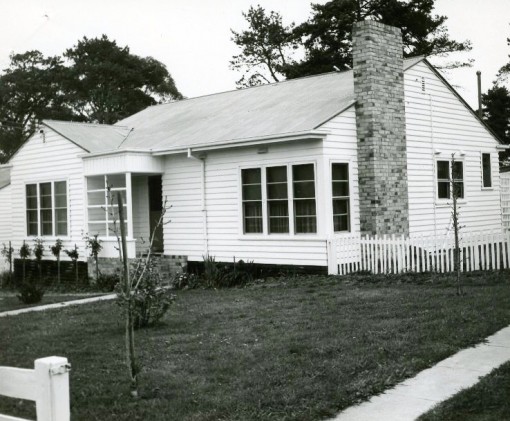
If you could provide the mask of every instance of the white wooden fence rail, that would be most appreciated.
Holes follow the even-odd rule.
[[[70,421],[69,390],[69,374],[70,366],[66,358],[54,356],[35,360],[33,370],[10,367],[0,367],[0,394],[12,398],[31,400],[36,402],[36,407],[37,421]],[[0,421],[27,421],[24,419],[0,414]]]
[[[447,237],[438,237],[426,236],[411,238],[400,236],[359,236],[338,237],[328,240],[328,273],[341,275],[356,272],[369,272],[375,274],[383,273],[422,272],[449,272],[454,270],[454,253],[453,232]],[[502,269],[510,268],[510,231],[482,233],[461,234],[460,241],[460,248],[461,270],[466,271]]]

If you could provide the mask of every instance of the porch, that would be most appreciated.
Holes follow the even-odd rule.
[[[103,248],[99,256],[103,258],[118,258],[118,237],[120,237],[120,222],[118,200],[118,196],[121,195],[124,210],[123,215],[128,247],[128,257],[132,258],[142,253],[146,253],[150,245],[150,237],[154,232],[154,239],[151,250],[156,253],[162,253],[164,248],[162,226],[157,226],[163,206],[162,193],[162,174],[140,173],[127,172],[86,176],[86,194],[87,198],[86,231],[89,237],[97,235],[102,242]]]

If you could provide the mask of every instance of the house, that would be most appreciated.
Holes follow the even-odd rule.
[[[449,177],[452,172],[461,195],[461,223],[467,231],[502,229],[498,151],[504,146],[424,57],[402,60],[401,30],[368,20],[356,24],[354,38],[354,70],[326,74],[152,106],[112,126],[43,120],[40,128],[1,170],[0,177],[0,244],[11,239],[18,250],[23,241],[39,237],[51,244],[60,237],[67,248],[77,245],[84,260],[84,233],[99,234],[103,241],[102,266],[117,256],[116,239],[111,230],[117,208],[107,200],[107,185],[124,196],[130,258],[147,247],[139,239],[149,237],[166,201],[169,206],[164,227],[156,234],[155,247],[172,264],[201,261],[206,254],[227,262],[243,259],[263,264],[328,267],[327,238],[357,233],[419,235],[426,233],[445,235],[451,230],[450,188]]]

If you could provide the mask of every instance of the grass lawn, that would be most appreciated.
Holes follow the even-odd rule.
[[[459,393],[450,399],[444,402],[426,414],[419,418],[420,421],[441,421],[445,420],[458,421],[470,420],[487,421],[498,421],[510,419],[510,363],[506,363],[486,376],[476,385]]]
[[[380,392],[463,348],[474,344],[510,323],[510,282],[507,273],[475,275],[469,278],[465,296],[457,297],[453,286],[429,275],[410,278],[369,278],[368,282],[359,279],[312,276],[301,278],[285,278],[240,289],[178,291],[176,302],[160,326],[137,332],[137,347],[141,365],[141,397],[137,400],[130,399],[124,357],[123,326],[116,303],[106,302],[0,319],[0,365],[32,367],[35,358],[52,355],[66,356],[71,361],[71,400],[73,420],[311,420],[331,417],[340,410]],[[34,418],[33,406],[3,397],[0,401],[0,412]]]
[[[62,302],[67,301],[76,300],[84,298],[89,298],[95,296],[104,295],[100,293],[92,294],[83,293],[85,294],[53,294],[49,292],[44,295],[41,302],[33,304],[24,304],[19,300],[14,292],[10,293],[0,292],[0,312],[21,309],[29,307]]]

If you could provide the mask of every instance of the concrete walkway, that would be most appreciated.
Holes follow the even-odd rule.
[[[15,310],[0,312],[0,317],[13,316],[25,313],[43,311],[50,309],[61,308],[70,306],[75,305],[85,304],[100,301],[116,299],[117,294],[108,294],[89,298],[82,299],[63,302],[31,307]]]
[[[414,420],[437,404],[451,397],[462,389],[468,388],[476,384],[482,376],[489,374],[493,369],[510,360],[510,326],[485,339],[484,343],[461,351],[456,354],[421,372],[413,378],[407,380],[364,403],[348,408],[336,417],[334,421],[367,421],[371,420],[384,421],[407,421]]]

